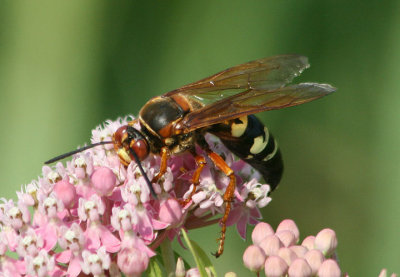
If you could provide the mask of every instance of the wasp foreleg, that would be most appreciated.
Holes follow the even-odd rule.
[[[167,147],[162,147],[160,152],[161,156],[161,162],[160,169],[157,175],[153,177],[152,182],[152,183],[156,183],[165,173],[167,168],[167,163],[169,155],[169,151]]]
[[[129,126],[133,126],[140,121],[139,120],[138,118],[135,119],[129,122],[128,123]]]

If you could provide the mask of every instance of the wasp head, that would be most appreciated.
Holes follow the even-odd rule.
[[[149,148],[148,143],[146,139],[142,133],[129,125],[124,125],[117,129],[113,136],[114,147],[119,157],[122,164],[128,166],[132,160],[141,161],[145,159],[149,154]]]

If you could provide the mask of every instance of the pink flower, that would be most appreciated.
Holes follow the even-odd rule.
[[[141,173],[136,164],[131,163],[128,167],[127,172],[127,177],[124,186],[121,190],[121,195],[123,200],[132,204],[136,206],[139,203],[147,203],[150,199],[150,190],[147,183]],[[146,167],[144,167],[149,178],[151,180],[154,174],[154,169],[150,169]]]
[[[104,273],[104,271],[109,269],[111,261],[110,257],[106,252],[105,247],[100,247],[96,252],[92,252],[87,250],[82,251],[83,262],[81,266],[82,267],[82,271],[86,274],[92,274],[95,276],[102,276]]]
[[[58,217],[58,213],[63,211],[64,209],[64,205],[61,199],[56,196],[55,193],[54,193],[49,196],[41,195],[44,197],[39,199],[39,206],[38,211],[43,215],[49,218],[50,219],[55,219]]]
[[[225,209],[223,195],[230,180],[211,163],[208,163],[201,174],[196,192],[191,199],[185,201],[192,191],[192,179],[197,167],[193,155],[189,152],[169,158],[165,174],[156,182],[151,185],[158,197],[152,196],[147,181],[134,160],[126,167],[122,165],[112,143],[88,149],[73,156],[71,161],[67,161],[66,166],[59,162],[54,166],[43,166],[42,176],[23,187],[18,193],[18,202],[3,200],[0,206],[0,223],[3,227],[0,232],[0,253],[4,253],[8,250],[17,252],[19,256],[16,260],[9,258],[2,259],[1,270],[13,276],[30,274],[32,276],[67,276],[76,277],[84,273],[99,276],[106,274],[118,276],[122,273],[133,276],[138,275],[146,270],[152,257],[156,255],[155,249],[166,240],[178,239],[181,226],[190,229],[217,224]],[[219,141],[210,135],[206,135],[211,148],[222,155],[237,175],[237,189],[232,204],[232,212],[229,218],[230,224],[236,224],[241,235],[245,236],[247,224],[255,224],[260,217],[259,209],[269,203],[269,186],[260,184],[251,178],[256,175],[245,162],[235,159],[232,153]],[[128,123],[128,118],[123,118],[116,121],[109,121],[92,131],[92,142],[111,141],[115,130]],[[160,155],[151,155],[140,163],[150,181],[158,173],[161,163]],[[199,276],[198,268],[186,272],[186,276]],[[202,149],[195,147],[199,154],[207,156]],[[140,129],[139,122],[132,125]],[[58,241],[60,247],[56,247]]]
[[[80,220],[85,221],[89,220],[97,222],[96,221],[100,220],[100,215],[104,214],[105,210],[105,206],[104,204],[98,195],[92,195],[89,200],[84,199],[80,197],[79,202],[78,213]]]
[[[146,253],[147,256],[151,258],[152,257],[156,255],[156,253],[146,245],[144,241],[133,233],[128,236],[125,236],[121,244],[121,249],[128,248],[134,248],[138,249],[142,252]]]
[[[195,215],[199,216],[208,211],[214,214],[217,213],[222,213],[224,201],[223,200],[223,192],[218,188],[216,183],[216,179],[211,172],[210,168],[207,165],[203,170],[201,177],[201,187],[197,189],[197,192],[193,195],[192,200],[198,207],[195,212]],[[192,185],[185,194],[184,198],[187,198],[193,189]]]
[[[117,230],[120,230],[124,232],[128,232],[132,230],[133,230],[134,226],[138,223],[138,219],[136,213],[134,213],[132,205],[128,203],[124,205],[123,210],[119,207],[113,207],[112,212],[111,223],[113,227]]]
[[[62,176],[56,171],[58,170],[53,170],[51,167],[47,166],[43,166],[42,171],[43,177],[42,181],[42,185],[47,184],[53,184],[57,182],[58,181],[62,180]]]
[[[73,223],[69,228],[65,226],[61,226],[60,229],[60,234],[63,234],[59,237],[58,241],[60,245],[63,249],[68,249],[72,251],[75,255],[79,255],[79,254],[82,248],[83,250],[85,240],[83,231],[80,226],[76,223]]]
[[[67,166],[68,170],[72,173],[76,180],[79,185],[88,185],[87,181],[86,183],[88,177],[93,173],[94,169],[93,161],[93,157],[87,153],[80,153],[75,157],[73,158],[71,162],[67,162]]]
[[[7,250],[7,239],[4,232],[0,232],[0,256],[4,256]]]
[[[47,251],[43,249],[36,255],[32,256],[29,255],[25,257],[25,260],[27,267],[26,271],[28,275],[42,277],[48,276],[53,271],[55,266],[54,257],[48,255]]]
[[[81,253],[84,248],[85,239],[83,231],[77,223],[73,223],[70,229],[63,225],[60,229],[60,234],[63,234],[58,238],[59,245],[66,251],[59,253],[56,257],[56,261],[64,264],[68,264],[67,272],[69,277],[74,277],[78,276],[81,271],[81,265],[83,262],[81,255]]]
[[[104,246],[107,251],[113,253],[117,252],[120,248],[120,242],[118,238],[105,226],[101,225],[98,223],[92,222],[86,230],[84,234],[86,243],[89,250],[99,249],[99,247]]]
[[[19,237],[18,247],[17,248],[17,252],[20,256],[24,257],[28,255],[33,256],[37,255],[39,251],[43,248],[44,244],[44,241],[42,237],[37,235],[34,230],[35,229],[29,228],[26,233],[22,236]]]
[[[8,210],[6,210],[6,214],[7,218],[6,220],[10,226],[16,230],[18,230],[25,226],[25,224],[29,222],[30,220],[30,213],[27,207],[21,202],[18,206],[8,207]]]
[[[244,199],[246,205],[249,209],[253,209],[257,207],[262,208],[266,206],[272,199],[268,196],[270,191],[270,189],[269,185],[264,184],[260,184],[257,180],[258,179],[253,179],[249,182],[245,183],[240,194],[242,199]]]
[[[139,205],[138,204],[133,211],[137,219],[138,220],[136,226],[135,224],[133,230],[140,234],[143,239],[148,241],[152,241],[154,239],[154,235],[152,222],[153,214],[151,214],[151,210],[145,206]]]
[[[16,260],[11,258],[7,256],[3,256],[0,265],[0,276],[2,277],[6,277],[11,276],[16,277],[25,276],[26,270],[24,261]]]
[[[26,185],[22,190],[21,188],[21,192],[16,191],[19,201],[23,202],[26,206],[32,206],[36,204],[37,203],[37,199],[36,197],[38,189],[38,182],[35,180],[30,183],[31,184]],[[25,189],[25,193],[24,191]]]

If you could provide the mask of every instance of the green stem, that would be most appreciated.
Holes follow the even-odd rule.
[[[174,253],[172,249],[171,242],[168,238],[165,238],[163,242],[162,242],[160,246],[161,250],[161,254],[164,264],[165,269],[167,274],[167,276],[174,276],[175,272],[176,263],[174,257]]]

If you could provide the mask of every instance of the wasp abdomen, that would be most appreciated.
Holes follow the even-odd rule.
[[[279,183],[283,172],[283,164],[280,151],[277,143],[266,127],[263,124],[255,115],[250,115],[235,119],[223,124],[217,124],[212,126],[210,132],[218,136],[227,148],[240,158],[248,163],[262,174],[266,182],[271,186],[271,190],[274,190]]]

